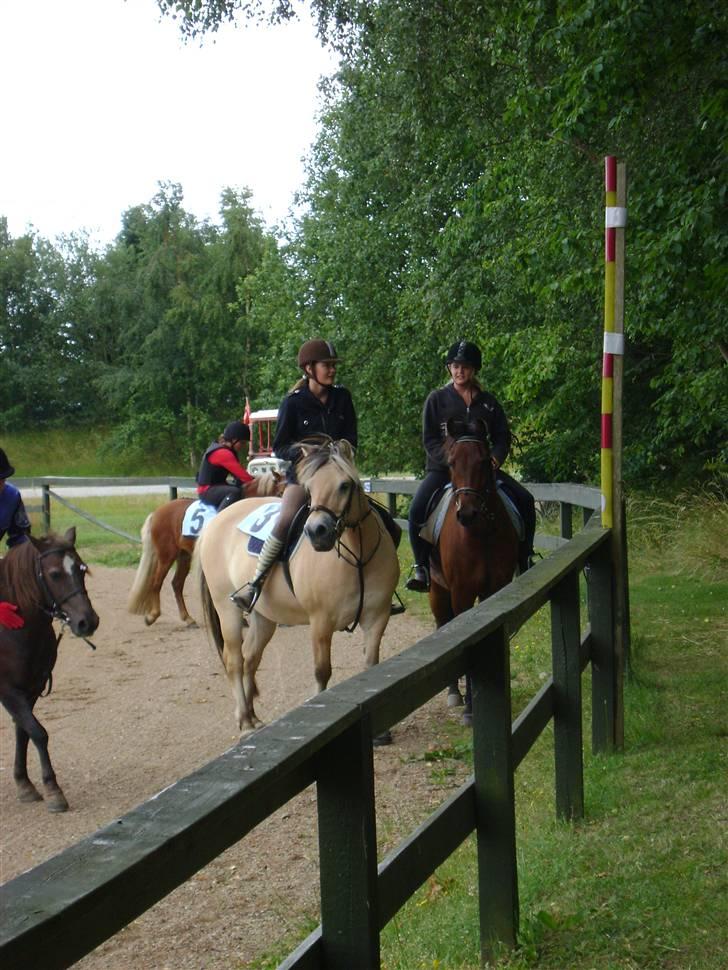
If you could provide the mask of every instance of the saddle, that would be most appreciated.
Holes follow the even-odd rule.
[[[436,547],[443,524],[453,496],[452,485],[448,484],[442,489],[435,493],[428,508],[428,516],[420,531],[420,536],[432,546]],[[525,538],[525,527],[523,518],[512,500],[498,482],[497,487],[497,493],[503,504],[515,529],[519,542]]]

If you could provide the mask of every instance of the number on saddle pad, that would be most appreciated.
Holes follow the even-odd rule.
[[[190,538],[198,538],[203,528],[218,513],[216,508],[199,500],[194,500],[186,511],[182,525],[182,536]]]

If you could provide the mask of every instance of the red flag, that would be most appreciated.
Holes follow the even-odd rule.
[[[247,425],[251,423],[250,419],[251,415],[251,410],[249,401],[247,395],[245,401],[245,405],[243,419],[243,423]]]

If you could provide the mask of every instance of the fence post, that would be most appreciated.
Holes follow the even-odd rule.
[[[472,649],[469,655],[473,711],[473,754],[480,918],[481,961],[484,966],[492,958],[496,942],[513,947],[516,943],[519,914],[516,851],[514,776],[511,724],[510,664],[509,643],[506,631],[501,627]]]
[[[592,685],[592,748],[595,753],[611,753],[617,748],[617,739],[622,733],[617,731],[617,716],[621,707],[617,702],[617,666],[615,661],[614,600],[612,552],[611,542],[604,542],[589,560],[588,585],[587,589],[592,642],[591,655]]]
[[[560,502],[560,533],[562,538],[571,539],[573,535],[573,507],[570,503]]]
[[[372,736],[368,719],[360,719],[327,746],[322,754],[317,778],[321,905],[322,946],[327,970],[377,970],[380,966],[380,948],[377,885],[377,857]]]
[[[577,572],[572,571],[551,592],[551,630],[553,679],[555,695],[554,732],[556,815],[568,820],[584,817],[582,731],[581,672],[579,652],[580,644],[579,582]]]
[[[169,500],[171,501],[177,499],[178,495],[178,490],[177,486],[169,484],[168,486],[169,494]]]
[[[50,493],[50,486],[47,484],[42,484],[42,511],[43,533],[47,534],[50,530],[51,526]]]

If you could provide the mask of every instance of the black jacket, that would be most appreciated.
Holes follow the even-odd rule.
[[[279,408],[276,432],[273,444],[273,451],[277,457],[294,463],[300,455],[295,445],[306,438],[322,433],[336,440],[346,439],[355,449],[357,445],[357,421],[350,392],[343,385],[335,385],[330,389],[325,406],[304,386],[289,393],[283,400]]]
[[[447,471],[447,466],[443,454],[443,444],[446,437],[446,423],[451,418],[458,418],[466,420],[484,419],[488,427],[491,441],[491,453],[501,465],[509,453],[511,441],[511,435],[507,419],[501,405],[493,395],[483,390],[476,392],[469,408],[450,382],[443,387],[431,392],[426,401],[423,412],[423,442],[427,454],[426,463],[426,471]]]

